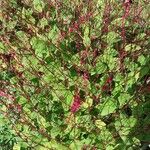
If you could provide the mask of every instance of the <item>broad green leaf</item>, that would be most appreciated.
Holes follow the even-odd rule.
[[[90,32],[89,29],[90,31],[88,24],[85,28],[84,33],[83,42],[85,46],[85,47],[89,47],[91,45],[91,41],[89,35],[90,37],[89,32]]]
[[[42,11],[45,5],[43,1],[41,0],[33,0],[33,5],[35,10],[39,12],[43,12]]]
[[[118,98],[120,106],[121,107],[127,103],[131,100],[131,96],[129,94],[125,93],[121,93],[119,97]]]
[[[119,65],[118,64],[118,59],[113,57],[109,57],[108,61],[108,65],[110,72],[112,70],[116,70]]]
[[[60,35],[59,36],[60,32],[59,34],[59,28],[55,25],[53,26],[52,27],[48,33],[48,39],[49,37],[50,41],[51,39],[53,44],[57,44],[57,39],[58,39]]]
[[[116,120],[115,125],[116,129],[119,133],[119,134],[124,141],[127,141],[128,139],[127,135],[128,135],[136,123],[138,121],[132,116],[129,118],[128,119],[125,115],[121,114],[120,113],[120,117],[117,119]]]
[[[109,143],[109,145],[110,145],[114,145],[115,143],[115,141],[113,137],[111,132],[106,128],[103,128],[103,130],[101,130],[100,135],[100,139],[102,139],[102,141],[106,142],[104,143]],[[102,145],[106,147],[109,146],[106,144],[107,145]]]
[[[96,120],[95,123],[96,126],[101,129],[107,125],[101,120]]]
[[[16,144],[13,146],[13,150],[21,150],[20,144]]]
[[[45,119],[42,115],[38,114],[37,119],[38,125],[40,125],[42,127],[47,128],[49,126]]]
[[[101,110],[102,108],[101,112],[101,116],[105,116],[112,113],[117,109],[116,100],[112,98],[107,98],[103,104],[101,106]]]
[[[93,101],[94,100],[89,97],[87,97],[86,100],[82,105],[84,108],[88,108],[92,106],[93,102]]]
[[[78,140],[74,140],[74,142],[72,142],[69,148],[72,150],[77,150],[82,149],[83,145],[83,143],[82,142]]]
[[[114,146],[108,145],[106,148],[106,150],[114,150]]]
[[[67,103],[68,106],[70,106],[73,99],[73,95],[72,92],[68,91],[67,90],[65,94],[66,102],[65,107]]]
[[[141,47],[135,44],[128,44],[127,46],[126,44],[125,50],[127,51],[131,51],[132,52],[137,51],[141,49]]]
[[[13,30],[17,23],[17,21],[13,20],[15,21],[9,21],[7,24],[7,29],[9,30]]]
[[[72,67],[68,70],[70,71],[70,75],[73,77],[74,77],[78,75],[76,70]]]
[[[139,67],[140,66],[136,63],[132,62],[130,62],[127,67],[128,67],[128,68],[131,72],[138,71]]]
[[[61,134],[61,129],[58,127],[56,126],[51,129],[51,134],[52,138],[54,138],[59,134]]]
[[[120,37],[118,33],[111,31],[113,32],[110,32],[108,33],[106,39],[107,37],[107,42],[110,46],[114,43],[120,40]]]
[[[114,78],[115,81],[121,83],[119,82],[124,82],[124,77],[121,73],[117,73]]]
[[[140,55],[138,58],[138,62],[142,65],[145,65],[146,64],[146,60],[147,60],[145,56],[144,55]]]
[[[32,15],[33,11],[32,9],[25,9],[23,6],[22,11],[22,18],[24,19],[28,19],[31,23],[35,24],[35,19]]]
[[[149,67],[145,66],[146,67],[141,68],[140,75],[141,78],[146,75],[149,71],[150,70]]]
[[[42,20],[41,18],[38,24],[38,26],[42,28],[43,30],[45,26],[48,25],[48,20],[46,18],[42,18]]]
[[[99,61],[96,65],[96,69],[95,69],[98,74],[100,73],[100,74],[105,72],[107,68],[107,65],[103,62]]]
[[[5,48],[4,44],[1,42],[0,43],[0,52],[4,52]]]
[[[70,149],[66,146],[65,146],[59,142],[56,142],[56,140],[51,140],[50,144],[48,144],[51,145],[52,150],[53,149],[57,149],[68,150]],[[48,146],[48,145],[47,145],[47,146]]]
[[[17,31],[19,32],[16,32],[16,34],[19,39],[20,40],[24,43],[25,41],[27,45],[28,39],[28,38],[25,32],[21,31]]]
[[[44,146],[40,146],[40,145],[36,147],[35,146],[35,150],[43,150],[56,149],[65,150],[69,150],[69,148],[66,148],[68,147],[62,145],[61,143],[56,141],[57,140],[52,140],[49,142],[46,141],[42,142],[42,145]]]
[[[109,47],[104,51],[104,54],[112,57],[116,57],[118,55],[118,51],[116,49]]]
[[[45,52],[47,55],[48,52],[48,48],[45,41],[42,40],[38,38],[33,37],[30,42],[32,46],[35,51],[35,54],[39,56],[40,57],[42,57]]]

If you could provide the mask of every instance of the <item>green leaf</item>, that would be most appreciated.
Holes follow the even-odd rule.
[[[22,105],[27,103],[27,99],[25,97],[21,96],[19,98],[19,103],[22,104]]]
[[[101,106],[102,111],[101,112],[101,116],[105,116],[114,112],[117,108],[116,101],[112,98],[107,98],[103,104]]]
[[[105,72],[107,68],[107,65],[104,63],[99,61],[96,65],[96,73],[100,74]]]
[[[5,48],[4,44],[1,42],[0,43],[0,53],[2,50],[2,53]]]
[[[118,98],[120,106],[121,107],[125,104],[129,102],[131,98],[131,96],[129,94],[125,93],[121,93],[119,97]]]
[[[141,78],[146,75],[149,71],[150,70],[149,67],[146,66],[142,68],[140,72],[140,76]]]
[[[124,77],[121,73],[117,73],[114,78],[115,81],[120,82],[124,82]]]
[[[35,51],[35,54],[39,56],[40,57],[42,57],[45,52],[47,55],[48,51],[48,48],[45,41],[44,41],[39,38],[33,37],[30,42],[32,46],[32,47]]]
[[[90,47],[91,43],[91,42],[89,35],[89,31],[90,33],[89,29],[90,31],[89,26],[86,26],[84,32],[83,42],[85,46],[86,47]]]
[[[74,77],[78,75],[76,70],[72,67],[68,70],[70,70],[70,73],[72,77]]]
[[[114,146],[108,145],[106,148],[106,150],[114,150]]]
[[[109,47],[104,51],[104,54],[107,54],[108,56],[115,57],[118,55],[118,51],[116,49]]]
[[[37,119],[38,125],[42,127],[43,125],[44,128],[48,127],[48,125],[45,119],[42,115],[38,114]]]
[[[107,128],[103,128],[103,130],[101,130],[100,137],[104,143],[105,142],[105,143],[109,143],[109,145],[113,145],[113,144],[116,144],[114,143],[115,141],[112,135],[112,133]],[[107,144],[105,145],[105,147],[107,147]],[[103,146],[104,146],[104,145]]]
[[[32,78],[31,81],[32,82],[35,84],[39,85],[39,78]]]
[[[138,57],[138,61],[141,65],[145,65],[146,63],[146,57],[143,55],[141,55]]]
[[[107,37],[107,42],[109,45],[113,45],[111,44],[115,43],[120,40],[120,37],[118,33],[111,31],[113,32],[110,32],[108,33],[106,39]]]
[[[137,51],[141,49],[141,47],[135,44],[128,44],[127,46],[126,44],[125,50],[127,51],[131,51],[132,52]]]
[[[96,126],[101,129],[107,125],[101,120],[96,120],[95,123]]]
[[[93,103],[93,99],[92,99],[89,97],[87,97],[85,102],[84,102],[82,106],[85,108],[87,108],[91,107]]]
[[[73,99],[73,95],[72,92],[68,91],[67,90],[65,94],[66,102],[65,107],[67,103],[67,106],[70,106]]]
[[[13,146],[13,150],[20,150],[21,146],[20,148],[20,144],[16,144]]]
[[[7,24],[7,29],[9,30],[13,30],[17,23],[17,21],[9,21]]]
[[[72,142],[69,148],[72,150],[78,150],[82,149],[83,145],[83,143],[82,142],[78,140],[74,140],[74,142]]]
[[[109,71],[110,70],[115,70],[118,66],[118,62],[117,58],[111,57],[109,57],[108,62]]]
[[[63,150],[69,150],[69,148],[68,148],[65,146],[64,146],[56,141],[57,140],[51,140],[50,142],[46,141],[40,143],[44,146],[37,145],[39,146],[35,147],[35,150],[46,150],[55,149],[58,150],[56,149],[60,150],[58,149]]]
[[[59,36],[59,30],[57,26],[55,24],[52,29],[48,32],[48,38],[53,41],[51,42],[55,44],[56,43]]]
[[[52,138],[55,138],[59,133],[60,135],[61,131],[59,127],[55,126],[51,129],[51,134]]]
[[[45,26],[48,25],[48,22],[46,18],[42,18],[42,20],[41,18],[38,24],[38,26],[42,28],[43,30]]]
[[[116,118],[115,126],[117,131],[119,131],[119,134],[122,139],[126,142],[128,139],[127,135],[128,135],[136,123],[137,120],[132,116],[129,118],[127,118],[124,114],[120,114],[120,116],[117,120]]]
[[[42,11],[45,6],[44,2],[41,0],[33,0],[34,9],[39,12],[43,12]]]
[[[24,42],[26,42],[28,41],[28,38],[25,32],[21,31],[17,31],[19,32],[16,32],[16,34],[19,39],[20,40]],[[27,44],[28,43],[26,43],[26,44]]]

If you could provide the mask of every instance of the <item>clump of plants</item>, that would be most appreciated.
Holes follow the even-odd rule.
[[[7,123],[5,126],[9,129],[15,140],[9,149],[20,150],[28,149],[43,150],[118,150],[126,149],[130,150],[139,149],[146,149],[150,140],[150,110],[149,112],[150,103],[149,99],[150,95],[150,42],[149,38],[150,32],[150,15],[149,11],[150,7],[148,0],[136,0],[132,1],[128,0],[121,1],[105,0],[65,0],[61,1],[45,0],[12,0],[6,1],[2,0],[0,12],[0,62],[1,66],[0,71],[0,112]],[[0,135],[0,141],[5,141],[4,137]],[[0,128],[0,132],[5,132],[4,128]]]

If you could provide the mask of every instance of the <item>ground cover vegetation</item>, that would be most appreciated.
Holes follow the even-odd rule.
[[[0,3],[0,150],[141,150],[146,150],[150,141],[150,11],[150,4],[149,0],[58,0],[1,0]]]

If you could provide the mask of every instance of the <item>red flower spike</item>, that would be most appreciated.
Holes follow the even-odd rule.
[[[17,107],[17,111],[20,112],[22,111],[22,106],[18,104],[15,106]]]
[[[76,31],[79,27],[78,23],[76,21],[73,26]]]
[[[106,80],[107,81],[105,82],[110,84],[112,82],[113,78],[111,77],[110,77]]]
[[[0,90],[0,97],[4,97],[9,99],[10,100],[15,100],[15,98],[11,95],[4,92]]]
[[[79,19],[80,24],[84,23],[85,21],[85,16],[81,16]]]
[[[69,32],[74,32],[74,30],[71,26],[69,29]]]
[[[123,17],[123,19],[127,18],[129,16],[130,6],[132,2],[131,0],[125,0],[124,4],[122,5],[124,5],[125,13]]]
[[[79,95],[75,95],[73,101],[73,103],[71,107],[71,111],[73,114],[78,111],[81,105],[81,100]]]
[[[8,104],[8,108],[11,109],[15,108],[14,107],[14,105],[12,104]]]
[[[132,0],[124,0],[124,4],[127,4],[132,3]]]
[[[89,80],[89,76],[88,72],[84,72],[83,76],[83,80]]]
[[[62,38],[63,37],[67,36],[65,35],[67,34],[63,31],[61,31]]]
[[[102,86],[102,91],[104,91],[108,90],[108,86],[107,85],[103,85],[105,86]]]
[[[78,30],[79,26],[80,25],[76,22],[74,22],[69,28],[69,32],[74,32]]]

